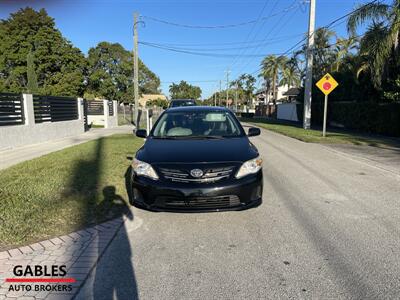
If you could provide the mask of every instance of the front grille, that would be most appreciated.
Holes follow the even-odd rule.
[[[159,169],[164,178],[171,181],[176,182],[189,183],[208,183],[217,181],[228,178],[230,177],[234,169],[233,165],[228,167],[216,168],[210,168],[206,170],[203,170],[204,174],[199,178],[195,178],[190,175],[190,170],[181,169],[177,169],[161,168]]]
[[[162,204],[163,203],[165,207],[174,208],[202,208],[206,209],[225,208],[234,207],[240,205],[240,200],[238,196],[234,195],[226,195],[228,196],[205,197],[190,197],[186,198],[182,197],[167,196],[157,197],[157,203]]]

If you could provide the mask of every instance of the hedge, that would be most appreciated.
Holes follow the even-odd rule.
[[[390,103],[380,104],[376,103],[338,102],[332,102],[328,104],[328,124],[333,123],[339,124],[344,126],[344,128],[369,133],[379,134],[391,136],[400,137],[400,103]],[[312,125],[322,126],[323,118],[323,104],[315,103],[317,104],[312,104]],[[303,120],[303,105],[298,104],[297,108],[299,120]]]

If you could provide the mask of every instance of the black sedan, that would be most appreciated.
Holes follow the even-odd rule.
[[[148,136],[145,130],[136,130],[136,136],[146,138],[144,145],[138,150],[132,164],[130,179],[130,200],[132,205],[152,210],[173,211],[200,211],[238,210],[260,205],[262,201],[263,180],[262,169],[262,161],[256,148],[249,140],[247,136],[255,136],[260,134],[260,129],[250,127],[247,135],[239,122],[232,112],[224,108],[194,106],[168,109],[160,116]]]
[[[185,106],[196,106],[196,104],[195,100],[191,99],[172,99],[170,103],[169,108]]]

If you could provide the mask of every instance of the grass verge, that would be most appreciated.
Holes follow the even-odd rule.
[[[125,173],[131,163],[126,156],[132,156],[141,145],[143,140],[125,134],[106,137],[75,146],[28,161],[19,164],[4,170],[0,171],[0,250],[22,245],[75,231],[89,225],[95,224],[120,215],[126,210],[128,197],[125,186]]]
[[[313,129],[305,130],[299,125],[288,123],[279,122],[274,120],[256,119],[248,119],[242,118],[240,121],[250,123],[263,128],[309,143],[341,144],[366,145],[384,148],[395,147],[399,147],[400,143],[398,139],[365,135],[336,131],[335,132],[327,131],[326,138],[322,137],[322,131]]]

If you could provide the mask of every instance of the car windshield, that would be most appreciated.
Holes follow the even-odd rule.
[[[156,138],[212,138],[235,137],[244,136],[243,130],[233,116],[229,112],[221,111],[183,111],[181,112],[165,112],[155,126],[152,132],[152,136]]]

